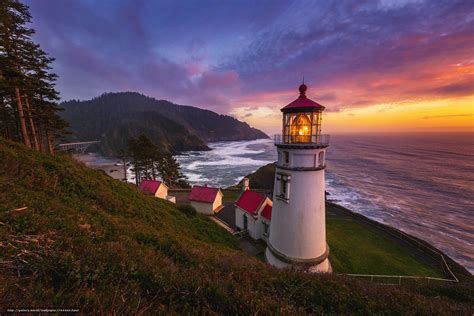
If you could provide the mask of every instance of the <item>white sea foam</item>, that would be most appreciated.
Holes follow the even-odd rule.
[[[188,172],[185,174],[187,177],[189,182],[196,183],[200,183],[211,182],[212,180],[208,178],[204,177],[201,174]]]
[[[200,152],[192,152],[177,156],[177,158],[181,165],[183,172],[191,183],[200,183],[207,182],[213,185],[224,187],[235,184],[237,178],[240,178],[250,173],[264,165],[273,162],[276,155],[271,140],[267,139],[259,139],[261,140],[212,143],[208,146],[213,150]]]

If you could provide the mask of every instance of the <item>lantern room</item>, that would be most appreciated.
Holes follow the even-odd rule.
[[[302,144],[321,143],[321,126],[322,112],[325,108],[325,107],[306,97],[307,86],[303,84],[299,87],[300,97],[280,110],[283,112],[283,133],[281,143],[286,144]]]

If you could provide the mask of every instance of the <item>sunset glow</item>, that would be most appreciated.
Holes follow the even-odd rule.
[[[325,133],[381,132],[474,132],[474,123],[473,96],[418,102],[392,103],[385,103],[368,106],[343,109],[336,112],[325,112],[323,117],[325,124]],[[233,110],[232,114],[238,118],[246,121],[252,125],[259,126],[269,133],[280,133],[281,115],[278,108],[264,107],[241,107]]]
[[[289,3],[277,1],[256,3],[203,1],[174,3],[148,1],[136,6],[134,1],[97,2],[52,0],[48,1],[28,1],[34,18],[33,25],[37,30],[36,38],[45,49],[56,57],[55,70],[59,75],[58,87],[64,100],[75,98],[88,99],[109,91],[136,91],[160,99],[166,99],[179,104],[193,105],[236,117],[269,133],[279,132],[280,118],[279,109],[297,97],[297,88],[303,77],[308,85],[308,96],[327,107],[324,116],[326,132],[335,133],[357,132],[429,132],[474,131],[474,15],[471,1],[361,1],[353,2],[301,1]]]

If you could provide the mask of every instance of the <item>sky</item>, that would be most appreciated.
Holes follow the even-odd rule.
[[[281,128],[281,108],[296,98],[303,78],[308,87],[307,96],[326,107],[323,120],[323,132],[333,133],[422,132],[474,132],[474,0],[399,0],[313,1],[175,0],[158,1],[148,0],[28,0],[36,33],[33,38],[54,58],[53,69],[59,76],[57,86],[63,100],[76,99],[90,99],[106,92],[133,91],[179,104],[191,105],[233,116],[269,133],[279,132]]]

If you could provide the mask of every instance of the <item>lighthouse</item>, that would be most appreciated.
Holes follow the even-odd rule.
[[[282,135],[275,135],[275,144],[278,154],[278,160],[276,164],[272,218],[270,226],[270,233],[265,254],[266,260],[275,267],[282,268],[291,266],[312,272],[331,272],[331,267],[328,259],[329,253],[329,248],[326,242],[325,199],[325,151],[329,144],[329,135],[321,135],[321,125],[322,113],[325,107],[306,97],[307,86],[303,83],[299,88],[299,98],[282,108],[283,118]]]

